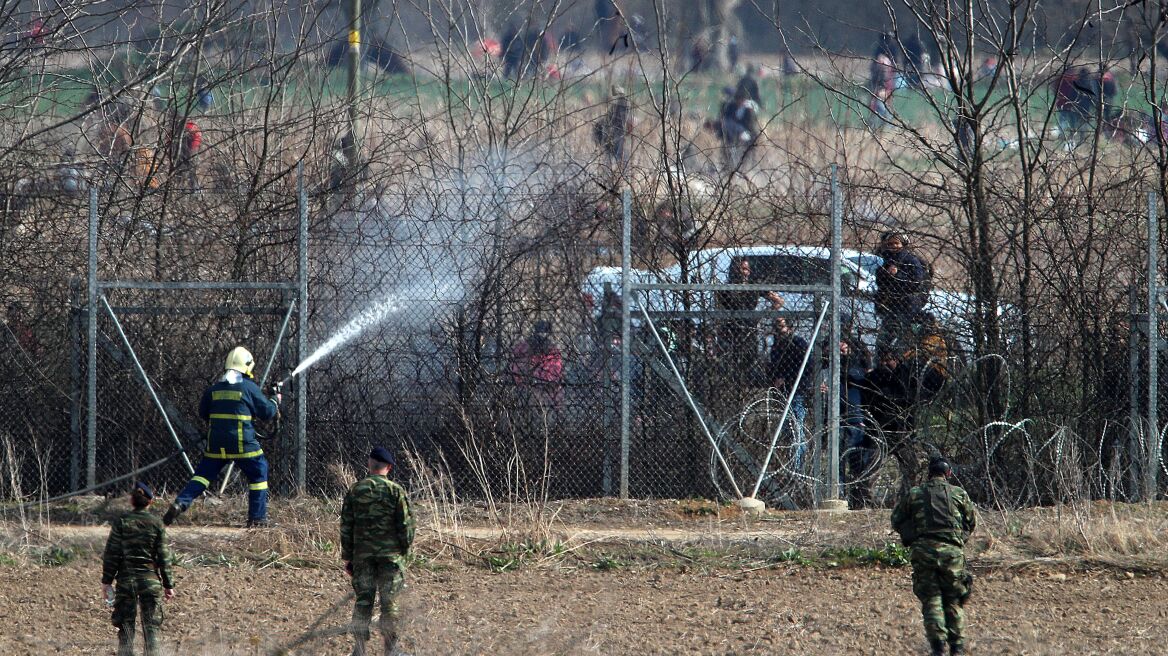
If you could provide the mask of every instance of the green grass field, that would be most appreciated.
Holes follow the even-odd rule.
[[[837,125],[860,128],[868,114],[865,91],[857,85],[845,90],[859,100],[851,101],[805,77],[784,78],[768,77],[760,80],[764,124]],[[19,115],[29,111],[43,117],[64,118],[79,112],[93,88],[94,75],[87,67],[41,73],[6,85],[0,96]],[[469,81],[458,83],[448,90],[442,80],[420,75],[376,73],[367,68],[364,92],[408,106],[420,106],[424,110],[444,107],[449,93],[464,100],[473,107],[479,104],[480,87],[472,94]],[[566,94],[569,106],[602,105],[607,95],[608,81],[598,73],[591,78],[566,80],[562,82],[494,80],[484,88],[491,97],[501,98],[520,89],[549,104],[559,94]],[[697,116],[715,116],[723,99],[723,89],[736,83],[734,75],[695,74],[683,78],[681,88],[685,113]],[[348,84],[344,70],[306,66],[297,80],[281,86],[291,98],[306,96],[321,99],[325,104],[345,98]],[[929,91],[936,105],[946,108],[942,116],[921,91],[904,88],[896,90],[892,105],[897,116],[913,126],[935,123],[952,115],[952,101],[942,89]],[[216,109],[262,106],[270,93],[267,79],[249,73],[216,90]],[[1130,110],[1145,112],[1151,111],[1144,90],[1120,79],[1120,100]],[[1027,98],[1031,116],[1044,119],[1054,97],[1048,85],[1036,90]],[[187,106],[190,89],[185,83],[172,88],[164,79],[155,88],[166,102]],[[635,101],[647,105],[651,94],[660,94],[660,87],[650,90],[643,81],[628,87]],[[991,104],[1002,102],[1007,95],[1001,83],[991,99]],[[206,70],[206,78],[231,77],[224,71]],[[1002,125],[1008,124],[1009,108],[1002,108]]]

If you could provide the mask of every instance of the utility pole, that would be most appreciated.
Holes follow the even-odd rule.
[[[358,123],[358,113],[357,104],[360,80],[360,70],[362,58],[360,33],[361,27],[361,0],[350,0],[350,23],[348,39],[349,47],[348,92],[349,139],[343,143],[344,152],[351,174],[359,169]]]

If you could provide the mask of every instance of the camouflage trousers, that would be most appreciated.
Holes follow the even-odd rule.
[[[386,559],[358,559],[353,561],[352,585],[355,595],[355,603],[353,612],[351,629],[357,646],[354,650],[354,654],[364,653],[364,644],[370,637],[370,626],[375,599],[380,601],[380,612],[379,629],[386,648],[386,653],[390,653],[397,639],[397,623],[398,609],[395,598],[404,586],[404,578],[402,570],[394,561]]]
[[[116,582],[113,609],[111,618],[113,626],[118,627],[118,656],[133,656],[137,616],[140,608],[145,642],[145,656],[156,656],[159,652],[159,640],[163,618],[163,588],[160,581],[152,572],[148,574],[121,576]]]
[[[931,645],[948,643],[953,646],[964,646],[964,618],[960,601],[966,593],[964,578],[965,572],[965,560],[962,548],[950,544],[928,541],[919,541],[912,546],[911,555],[913,591],[920,601],[926,635]]]

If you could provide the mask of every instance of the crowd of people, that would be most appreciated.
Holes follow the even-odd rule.
[[[931,271],[921,258],[908,247],[908,238],[900,232],[885,233],[878,251],[883,261],[876,271],[876,289],[872,299],[880,329],[875,337],[875,359],[854,318],[846,312],[841,318],[840,363],[841,469],[850,504],[857,509],[873,505],[873,471],[885,451],[897,461],[903,494],[917,478],[926,450],[917,432],[916,418],[921,408],[941,390],[949,376],[949,352],[942,328],[926,308]],[[731,385],[770,386],[782,399],[790,399],[791,468],[802,472],[807,445],[805,424],[814,391],[812,367],[804,363],[812,346],[782,314],[771,317],[769,334],[764,334],[761,316],[780,313],[785,304],[782,296],[772,291],[717,291],[716,298],[719,309],[737,314],[749,312],[752,316],[720,319],[719,350],[725,375],[737,381]],[[739,258],[732,262],[726,281],[735,284],[752,283],[749,259]],[[769,345],[765,358],[758,351],[764,335]],[[830,354],[826,351],[820,364],[824,368]],[[753,316],[760,305],[766,310]]]
[[[214,95],[209,87],[199,86],[189,110],[178,109],[165,103],[157,86],[146,90],[136,90],[120,96],[110,95],[95,86],[85,103],[84,109],[95,127],[86,131],[85,140],[99,159],[95,167],[92,161],[82,162],[75,148],[67,149],[57,172],[56,184],[66,193],[77,194],[90,183],[104,186],[121,183],[136,189],[157,189],[168,176],[177,181],[181,187],[192,190],[199,189],[198,155],[203,151],[204,135],[195,113],[209,108],[214,102]]]
[[[1068,64],[1050,81],[1051,107],[1057,124],[1053,132],[1070,150],[1082,143],[1097,127],[1106,139],[1133,146],[1149,143],[1168,143],[1167,104],[1149,112],[1125,107],[1114,66],[1105,62],[1090,65]],[[901,89],[927,92],[931,89],[951,90],[953,82],[961,84],[963,72],[945,69],[937,44],[927,46],[913,34],[903,39],[883,32],[870,59],[866,89],[868,127],[879,129],[894,122],[894,99]],[[971,159],[974,127],[970,118],[959,113],[952,119],[960,161],[967,162]],[[996,56],[983,57],[975,70],[968,73],[976,80],[990,80],[1000,71]]]

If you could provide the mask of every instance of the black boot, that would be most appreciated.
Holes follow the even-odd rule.
[[[934,642],[930,644],[930,656],[945,656],[946,651],[944,642]]]
[[[164,525],[169,526],[186,510],[177,504],[172,504],[162,518]]]
[[[135,656],[134,645],[134,625],[125,621],[119,628],[118,633],[118,656]]]
[[[963,645],[958,644],[954,643],[950,643],[950,656],[956,656],[961,655],[966,653],[964,649]]]

